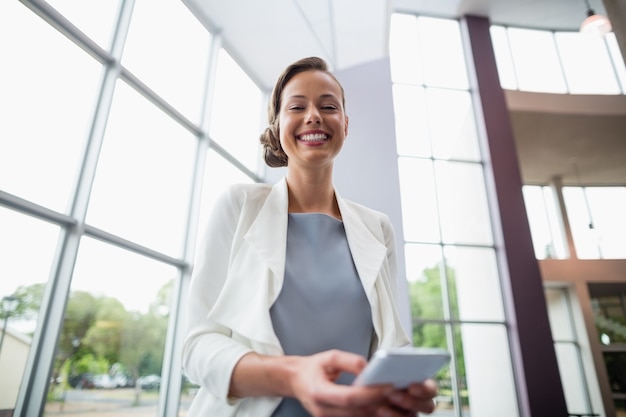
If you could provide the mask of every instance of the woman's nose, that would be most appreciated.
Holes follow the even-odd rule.
[[[310,106],[307,112],[306,117],[306,122],[309,123],[320,123],[321,121],[321,116],[317,108],[313,106]]]

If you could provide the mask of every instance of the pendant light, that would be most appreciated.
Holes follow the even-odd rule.
[[[581,25],[580,30],[581,33],[589,34],[599,36],[603,36],[608,33],[611,32],[612,28],[611,24],[608,18],[602,15],[597,15],[591,7],[588,0],[584,0],[587,7],[587,17]]]

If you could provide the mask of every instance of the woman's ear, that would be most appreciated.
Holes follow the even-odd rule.
[[[348,131],[349,119],[347,115],[345,117],[344,135],[344,137],[347,137],[348,135]]]

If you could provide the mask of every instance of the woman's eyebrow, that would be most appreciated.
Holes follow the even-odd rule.
[[[337,99],[337,96],[335,94],[329,93],[324,93],[326,94],[322,94],[318,97],[319,99],[330,98]],[[295,94],[290,96],[287,98],[293,99],[295,98],[299,99],[303,99],[307,97],[304,95],[299,94]]]

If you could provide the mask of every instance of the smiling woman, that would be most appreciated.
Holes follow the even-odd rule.
[[[350,385],[356,375],[362,371],[369,357],[378,349],[408,345],[410,341],[401,324],[394,290],[396,286],[396,257],[394,231],[387,215],[341,198],[333,184],[332,175],[335,159],[341,150],[348,131],[343,88],[319,57],[301,59],[287,67],[278,79],[269,104],[268,117],[269,126],[260,137],[268,166],[287,166],[287,176],[275,184],[234,185],[216,202],[200,247],[188,297],[188,329],[183,351],[184,368],[187,376],[201,387],[189,412],[189,416],[212,415],[298,417],[326,415],[374,415],[381,412],[396,416],[433,411],[436,386],[431,379],[403,390],[384,385],[366,387]]]

